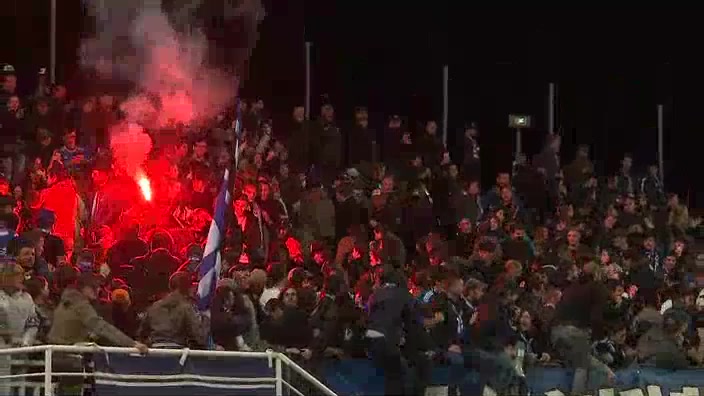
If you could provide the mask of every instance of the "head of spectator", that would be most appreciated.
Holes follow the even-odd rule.
[[[496,186],[500,189],[504,187],[510,187],[510,175],[508,172],[502,171],[497,174],[496,181]]]
[[[50,104],[48,99],[46,98],[38,98],[35,104],[35,110],[37,115],[43,117],[45,117],[49,115],[50,109]]]
[[[100,276],[97,275],[92,272],[86,272],[79,275],[75,283],[75,288],[86,298],[90,301],[94,301],[98,299],[99,294],[99,290],[103,282]]]
[[[20,98],[16,95],[14,95],[9,97],[7,105],[7,111],[16,115],[21,108],[21,103]]]
[[[8,179],[4,177],[0,177],[0,196],[6,196],[10,195],[10,183]]]
[[[432,136],[436,136],[438,127],[437,122],[433,120],[427,120],[425,124],[424,130],[427,135]]]
[[[6,257],[4,258],[0,258],[0,290],[1,290],[10,295],[14,294],[17,291],[23,289],[25,280],[23,268],[12,259]]]
[[[206,137],[200,137],[195,140],[193,147],[193,158],[194,160],[203,162],[206,161],[206,158],[208,150],[208,143]]]
[[[193,289],[193,285],[191,277],[189,273],[181,271],[178,271],[171,275],[169,282],[169,288],[171,292],[177,293],[185,297],[190,297]]]
[[[108,158],[98,157],[93,165],[91,173],[91,180],[94,188],[98,189],[104,187],[108,182],[111,169],[111,163]]]
[[[153,252],[160,249],[163,249],[169,252],[173,250],[174,243],[173,238],[166,230],[155,231],[152,235],[149,242],[151,251]]]
[[[243,191],[243,195],[247,200],[250,204],[251,203],[255,201],[258,194],[258,190],[256,185],[251,183],[249,183],[244,186]]]
[[[21,266],[25,273],[30,274],[34,272],[36,261],[36,252],[35,245],[32,241],[22,238],[15,238],[8,247],[8,253],[16,258],[16,263]]]
[[[287,287],[282,290],[278,298],[278,299],[282,301],[284,306],[288,308],[298,308],[298,296],[297,289],[293,287]]]
[[[324,96],[323,100],[323,104],[321,105],[321,109],[320,113],[322,122],[327,123],[333,123],[335,114],[333,106],[328,98]]]
[[[301,105],[295,105],[292,111],[292,118],[294,122],[301,123],[305,120],[305,107]]]
[[[16,204],[16,200],[12,197],[8,195],[0,195],[0,215],[9,215],[14,214],[14,209]]]
[[[56,269],[53,278],[53,291],[56,295],[60,295],[63,291],[65,289],[70,286],[75,285],[78,279],[81,274],[78,268],[70,265],[64,265]]]
[[[632,154],[628,153],[625,153],[622,160],[621,161],[621,170],[623,174],[628,175],[632,167],[633,162],[633,158]]]
[[[84,249],[76,255],[74,255],[75,259],[75,263],[74,264],[82,273],[95,272],[96,268],[95,257],[94,253],[88,249]]]
[[[2,90],[6,93],[13,94],[16,92],[17,84],[17,78],[15,70],[13,66],[8,64],[5,64],[2,69],[1,73],[2,83]]]
[[[101,110],[107,112],[111,112],[113,111],[115,106],[114,101],[114,96],[113,96],[109,94],[103,94],[98,97],[98,103]]]
[[[50,291],[49,284],[46,278],[39,276],[34,276],[24,282],[24,288],[30,295],[36,304],[39,305],[48,301],[50,295]]]
[[[111,300],[113,304],[119,307],[128,308],[131,304],[131,298],[128,290],[121,288],[117,288],[112,291],[111,296]]]
[[[48,183],[50,186],[59,183],[66,181],[70,179],[69,173],[65,166],[61,163],[53,162],[48,171]]]
[[[46,233],[51,233],[56,221],[56,217],[54,212],[50,210],[46,209],[42,209],[39,213],[36,222],[37,228],[41,230]]]
[[[67,98],[67,90],[65,86],[60,84],[55,84],[52,90],[52,94],[53,98],[57,100],[62,102],[66,100]]]
[[[281,300],[277,298],[271,298],[266,304],[264,310],[272,319],[276,321],[281,320],[284,314],[284,310],[285,306]]]

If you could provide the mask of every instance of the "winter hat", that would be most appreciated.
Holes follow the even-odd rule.
[[[114,289],[111,295],[111,298],[113,302],[118,303],[125,305],[130,305],[131,303],[131,299],[128,291],[124,289]]]

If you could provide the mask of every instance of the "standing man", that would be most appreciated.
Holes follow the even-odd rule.
[[[560,303],[556,307],[553,327],[550,336],[552,345],[562,359],[575,370],[572,386],[572,394],[579,395],[587,393],[589,384],[596,384],[590,378],[594,378],[596,374],[602,374],[610,380],[614,380],[614,374],[610,369],[591,355],[591,334],[602,331],[604,323],[604,309],[607,305],[609,294],[602,282],[602,270],[595,262],[590,262],[584,265],[583,271],[578,281],[567,288]]]
[[[373,130],[369,129],[369,119],[368,110],[364,107],[359,107],[355,109],[355,124],[347,132],[345,138],[345,164],[350,167],[356,167],[363,163],[373,162],[377,158],[376,151],[376,143],[375,138],[376,134]]]
[[[463,169],[465,180],[481,180],[480,155],[480,149],[478,140],[477,140],[479,133],[476,123],[473,122],[465,127],[464,140],[464,154]]]
[[[78,279],[74,285],[65,290],[54,313],[52,326],[47,337],[48,342],[52,344],[69,345],[94,342],[98,339],[106,340],[115,345],[125,347],[135,347],[141,354],[146,354],[148,350],[147,346],[135,341],[107,322],[99,315],[92,304],[98,299],[98,290],[101,284],[101,277],[92,273],[83,273]],[[54,362],[56,371],[80,372],[84,369],[81,357],[76,355],[58,355]],[[61,377],[59,381],[60,395],[83,395],[83,377]]]
[[[334,108],[328,98],[324,96],[319,119],[312,129],[311,142],[318,142],[319,146],[319,150],[311,149],[311,154],[316,158],[313,162],[317,168],[316,172],[325,186],[331,185],[335,178],[341,164],[342,146],[342,136],[340,131],[335,122]]]
[[[412,395],[424,395],[429,381],[430,371],[430,365],[427,352],[430,348],[430,342],[422,325],[421,314],[418,309],[416,301],[407,289],[405,280],[399,270],[389,266],[384,269],[380,279],[380,286],[369,299],[369,316],[366,336],[369,340],[369,351],[375,366],[384,371],[385,395],[390,396],[405,395],[405,384],[403,361],[404,354],[416,372]]]

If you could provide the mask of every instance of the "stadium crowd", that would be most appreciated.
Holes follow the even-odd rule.
[[[28,97],[17,96],[17,79],[12,66],[6,65],[0,78],[0,139],[4,169],[0,184],[0,347],[96,342],[102,345],[133,346],[148,354],[148,348],[185,347],[243,351],[273,349],[285,351],[315,374],[327,359],[369,358],[383,370],[387,395],[423,394],[432,365],[450,366],[450,394],[455,396],[466,370],[475,370],[500,394],[521,393],[523,367],[530,365],[562,365],[575,369],[574,395],[613,380],[613,371],[635,363],[677,369],[702,363],[697,332],[700,317],[689,231],[698,224],[675,194],[668,194],[654,165],[639,175],[633,169],[633,158],[625,153],[619,169],[604,178],[595,174],[588,146],[581,146],[572,160],[562,162],[560,135],[547,135],[544,149],[530,160],[522,155],[511,169],[499,170],[492,185],[483,185],[477,125],[466,125],[462,158],[452,158],[439,137],[437,122],[429,120],[416,129],[394,114],[379,132],[370,127],[367,108],[356,108],[351,124],[338,123],[332,103],[323,100],[316,119],[306,121],[302,105],[293,108],[288,122],[272,123],[262,100],[241,101],[242,132],[236,145],[233,110],[198,128],[176,125],[168,130],[150,131],[154,145],[145,167],[154,197],[145,198],[138,184],[111,158],[110,129],[121,117],[120,97],[108,91],[74,98],[63,85],[49,85],[43,72],[38,75],[37,90]],[[213,213],[213,203],[237,147],[238,157],[222,252],[222,272],[207,318],[194,309],[195,286]],[[9,361],[1,361],[0,374],[9,372]],[[406,364],[416,373],[407,378]]]

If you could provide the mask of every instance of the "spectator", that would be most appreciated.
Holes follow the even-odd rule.
[[[183,272],[176,272],[169,281],[170,293],[155,303],[148,309],[139,331],[140,339],[147,340],[154,348],[181,348],[189,346],[202,347],[206,344],[200,319],[197,316],[192,303],[189,299],[192,286],[190,276]]]
[[[78,145],[77,140],[77,133],[75,129],[66,131],[63,138],[64,145],[60,148],[60,152],[63,164],[71,171],[76,171],[78,167],[85,165],[89,160],[88,154],[86,149]]]
[[[47,343],[47,336],[51,328],[53,320],[53,313],[54,307],[50,299],[50,290],[48,281],[42,277],[33,277],[23,283],[27,292],[32,298],[36,307],[36,313],[38,321],[38,330],[36,338],[36,342]]]
[[[24,271],[22,267],[10,260],[5,259],[1,264],[0,270],[3,281],[0,290],[0,303],[7,315],[7,332],[10,344],[20,346],[31,346],[36,339],[39,327],[39,321],[35,304],[29,294],[24,291]]]

